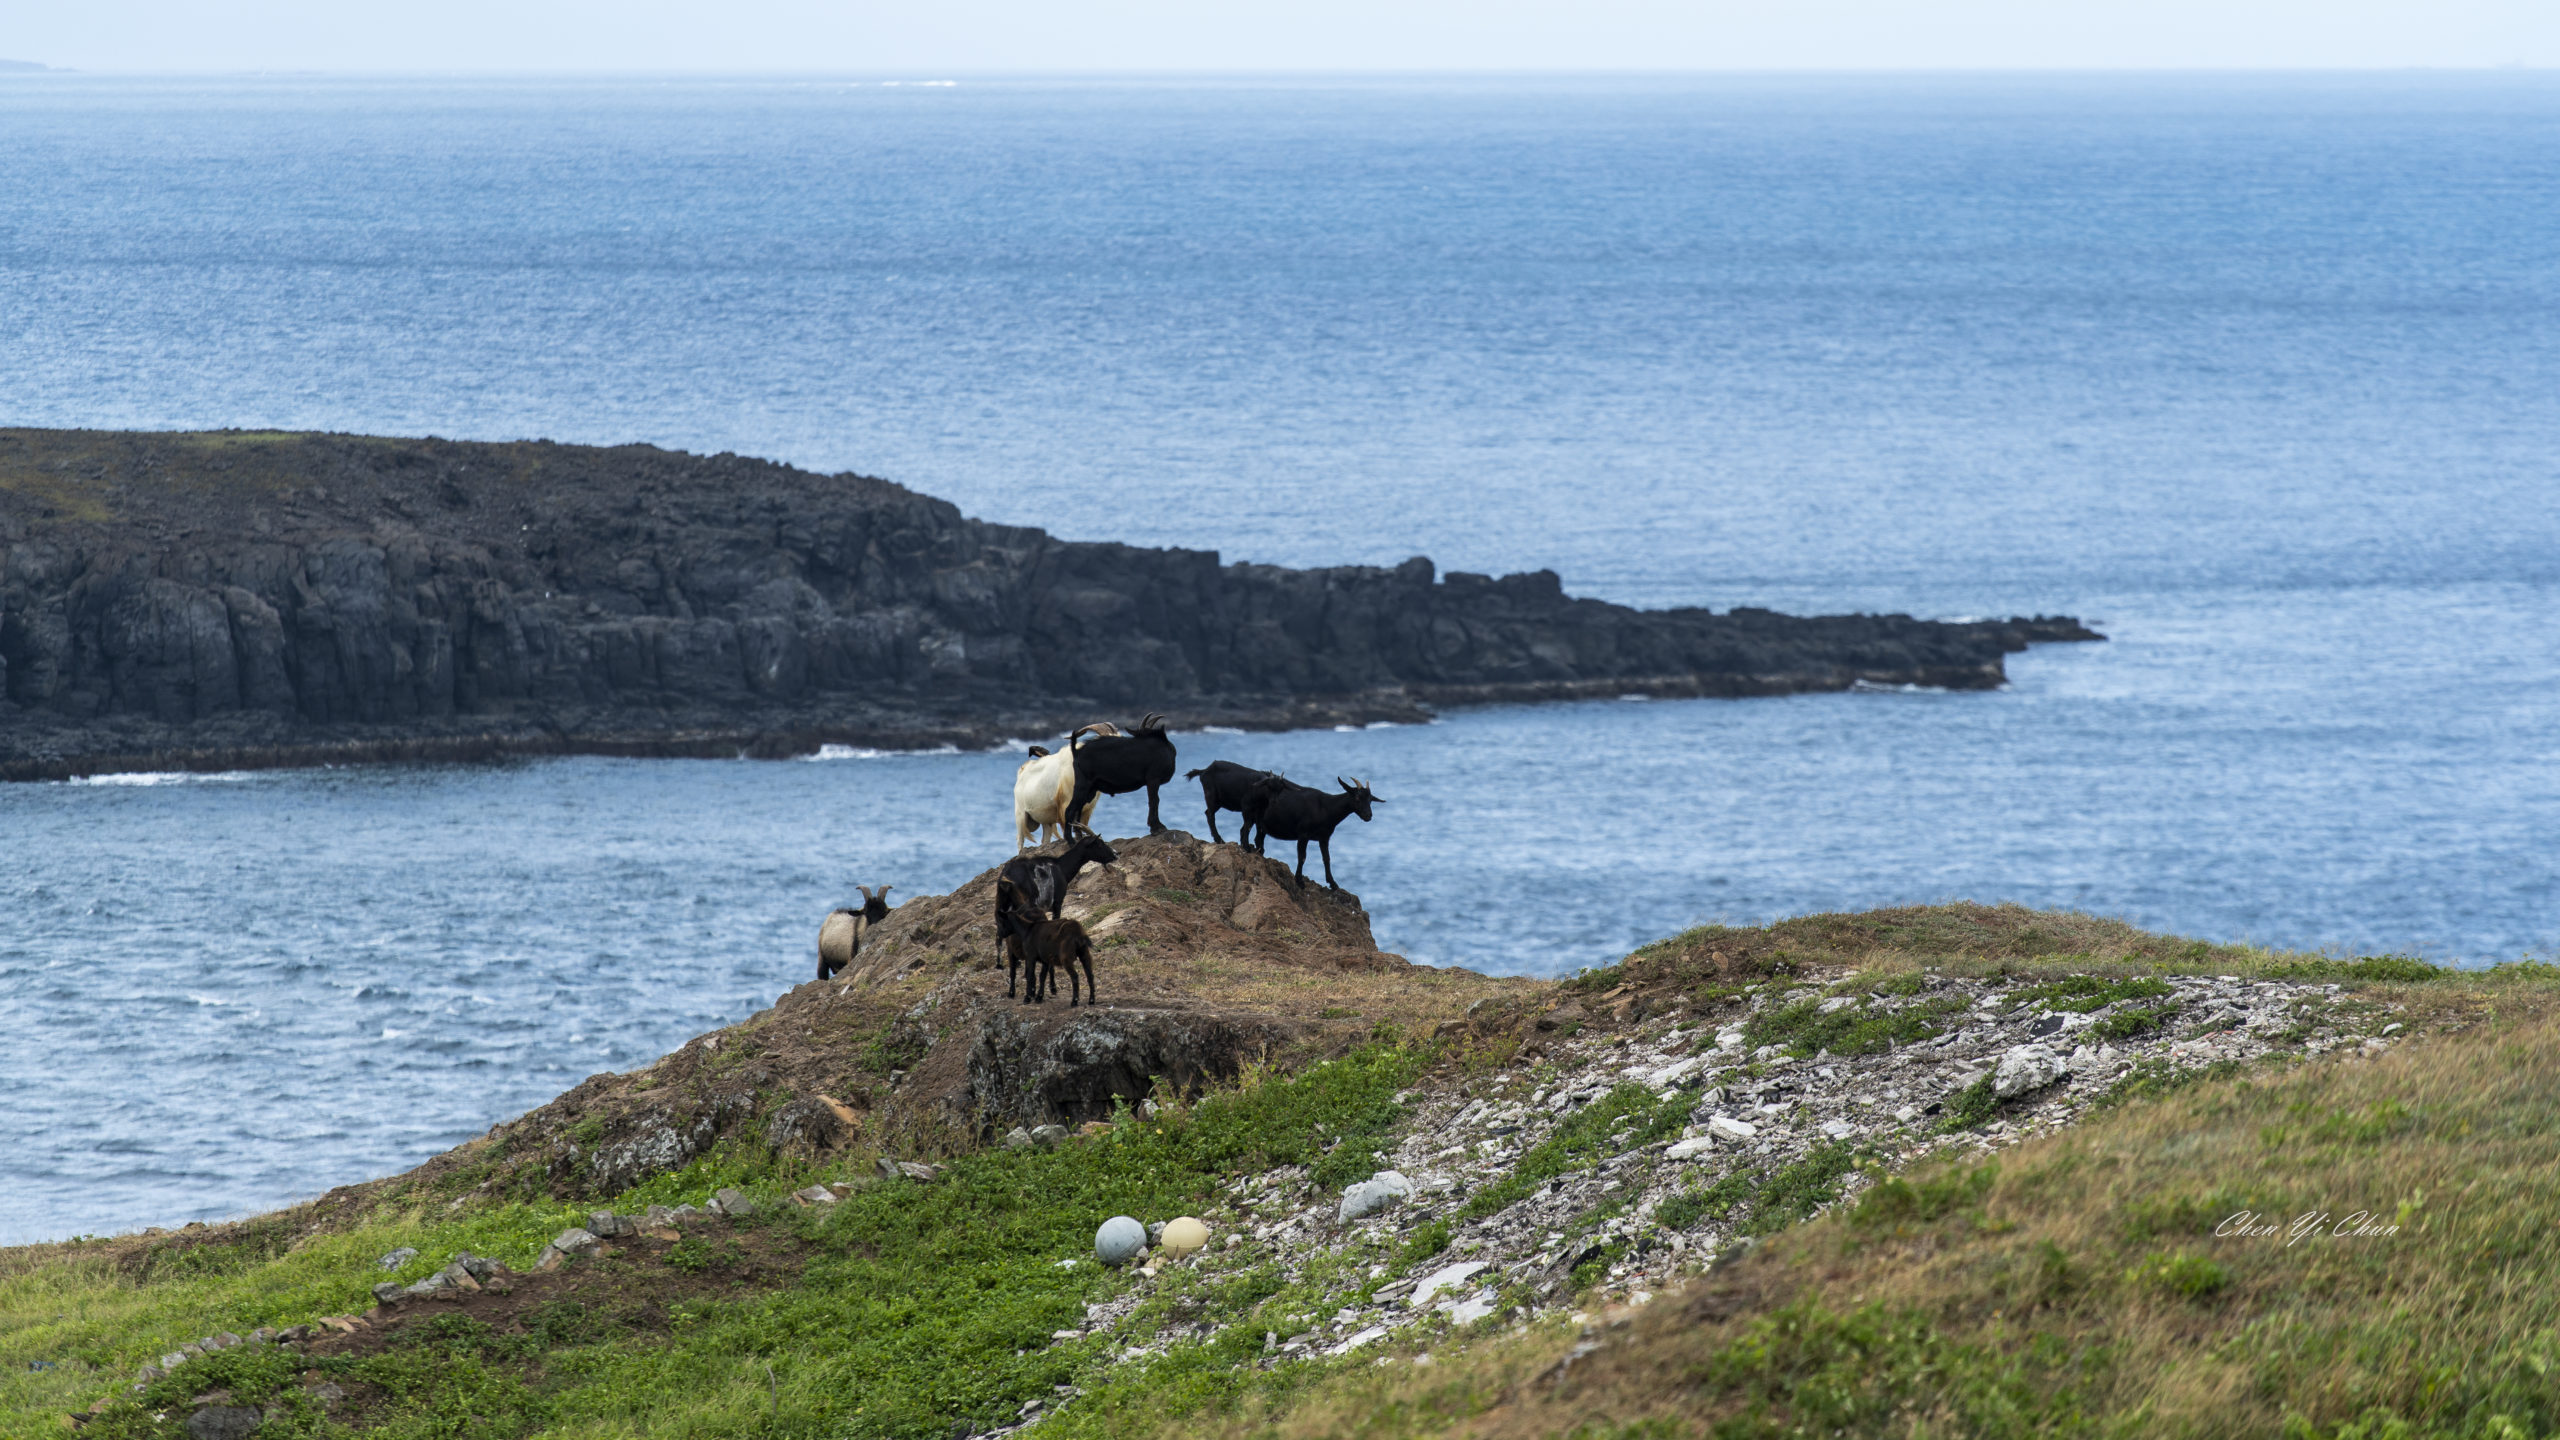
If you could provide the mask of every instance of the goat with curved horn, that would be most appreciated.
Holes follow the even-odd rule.
[[[856,886],[865,899],[861,908],[838,908],[825,918],[818,941],[818,979],[828,979],[847,968],[857,956],[867,931],[885,919],[890,911],[885,899],[893,887],[883,884],[875,890],[867,886]]]
[[[1329,838],[1344,818],[1356,814],[1364,823],[1370,821],[1372,805],[1382,803],[1371,793],[1366,783],[1337,776],[1338,793],[1329,793],[1311,788],[1292,786],[1270,797],[1261,812],[1264,836],[1297,842],[1296,881],[1303,888],[1306,846],[1311,840],[1320,847],[1328,888],[1339,889],[1330,866]]]
[[[1149,833],[1160,833],[1168,828],[1160,820],[1159,789],[1176,775],[1177,757],[1160,713],[1150,711],[1129,735],[1073,739],[1069,752],[1074,773],[1074,787],[1068,811],[1072,830],[1090,834],[1089,811],[1098,796],[1124,794],[1143,788],[1147,792]]]

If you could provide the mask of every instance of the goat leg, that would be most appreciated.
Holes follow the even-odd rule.
[[[1218,808],[1214,803],[1210,803],[1206,808],[1207,825],[1211,832],[1213,843],[1223,843],[1223,838],[1219,833],[1217,820]]]
[[[1085,973],[1085,1003],[1088,1008],[1098,1004],[1098,988],[1095,982],[1093,968],[1092,951],[1089,944],[1079,948]]]
[[[1308,842],[1303,839],[1297,841],[1297,857],[1295,879],[1297,885],[1301,890],[1305,887],[1304,868]]]
[[[1318,839],[1318,844],[1321,852],[1326,880],[1329,889],[1340,890],[1330,866],[1329,837]]]
[[[1148,820],[1150,834],[1162,833],[1168,828],[1161,822],[1159,812],[1159,786],[1152,783],[1146,786],[1148,799]]]

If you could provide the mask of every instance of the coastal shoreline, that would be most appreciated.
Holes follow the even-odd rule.
[[[19,754],[0,759],[0,782],[37,783],[136,773],[215,773],[361,765],[482,764],[506,760],[579,756],[627,758],[795,760],[816,757],[825,746],[846,746],[888,752],[997,750],[1016,740],[1053,737],[1124,708],[1096,704],[987,719],[920,713],[831,720],[814,716],[786,717],[778,723],[646,723],[650,717],[625,713],[422,734],[414,726],[348,727],[372,732],[222,743],[187,743],[182,732],[128,748],[69,749],[50,754],[45,731],[17,738]],[[1862,686],[1967,691],[1995,689],[1972,674],[1921,671],[1829,677],[1682,675],[1623,680],[1408,688],[1337,697],[1311,697],[1230,708],[1192,708],[1167,712],[1169,727],[1183,733],[1217,727],[1260,733],[1353,726],[1429,724],[1449,710],[1620,699],[1740,699],[1849,692]],[[96,738],[83,727],[63,727],[73,746]]]
[[[555,754],[784,757],[839,743],[894,748],[976,747],[1154,711],[1181,725],[1266,730],[1425,720],[1445,708],[1619,697],[1753,697],[1880,687],[1991,690],[2005,683],[2004,657],[2038,643],[2104,639],[2069,616],[1928,620],[1901,614],[1786,615],[1755,607],[1643,610],[1567,593],[1555,571],[1443,574],[1429,558],[1305,569],[1224,560],[1217,552],[1085,542],[965,517],[956,506],[875,478],[656,449],[258,432],[169,433],[0,430],[0,779],[42,780],[121,772],[458,761]]]

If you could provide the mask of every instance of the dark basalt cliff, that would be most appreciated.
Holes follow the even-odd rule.
[[[1752,609],[1644,611],[1564,595],[1554,573],[1435,576],[1431,562],[1308,570],[1220,562],[1216,553],[1075,542],[965,517],[953,506],[880,480],[654,449],[231,432],[177,434],[9,430],[0,445],[0,778],[40,778],[123,768],[196,768],[515,753],[792,754],[826,743],[971,743],[1153,708],[1182,721],[1268,726],[1421,716],[1432,705],[1621,694],[1744,696],[1892,683],[1987,689],[2003,681],[2002,656],[2032,641],[2099,638],[2067,618],[1948,625],[1893,615],[1795,618]]]

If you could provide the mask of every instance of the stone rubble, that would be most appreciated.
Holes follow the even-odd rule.
[[[1545,1054],[1454,1092],[1407,1092],[1414,1105],[1386,1169],[1332,1201],[1294,1165],[1232,1182],[1225,1206],[1201,1214],[1220,1237],[1192,1263],[1225,1269],[1276,1263],[1294,1284],[1319,1260],[1348,1252],[1375,1257],[1366,1277],[1384,1279],[1396,1249],[1425,1226],[1446,1224],[1450,1243],[1427,1274],[1361,1292],[1357,1269],[1333,1317],[1294,1337],[1265,1331],[1264,1365],[1292,1356],[1343,1355],[1408,1329],[1426,1337],[1500,1316],[1517,1321],[1550,1314],[1576,1297],[1575,1272],[1594,1261],[1617,1323],[1667,1285],[1745,1251],[1757,1241],[1736,1231],[1740,1216],[1701,1216],[1678,1228],[1656,1217],[1664,1202],[1742,1171],[1765,1175],[1833,1146],[1896,1168],[1937,1152],[1982,1155],[2069,1125],[2126,1079],[2393,1043],[2406,1032],[2367,1004],[2332,984],[2161,976],[2171,995],[2116,1002],[2086,1013],[2008,998],[2040,982],[1927,975],[1917,994],[1825,993],[1825,987],[1777,982],[1705,1012],[1665,1017],[1628,1032],[1545,1042]],[[1624,1149],[1558,1176],[1492,1216],[1464,1219],[1465,1199],[1498,1182],[1577,1111],[1624,1083],[1690,1106],[1686,1134]],[[1929,1006],[1942,1013],[1943,1033],[1875,1055],[1795,1057],[1776,1044],[1747,1049],[1743,1026],[1755,1016],[1821,996],[1816,1013]],[[1947,1127],[1950,1103],[1988,1076],[1996,1110],[1970,1129]],[[1143,1285],[1088,1310],[1084,1335],[1107,1334],[1145,1300]],[[1134,1364],[1221,1327],[1176,1325],[1115,1357]],[[2081,1034],[2133,1009],[2163,1015],[2159,1028],[2095,1042]],[[1390,1179],[1401,1203],[1370,1206],[1368,1188]],[[1853,1199],[1865,1179],[1855,1171],[1841,1177],[1838,1200]],[[1577,1354],[1599,1347],[1595,1329]]]

